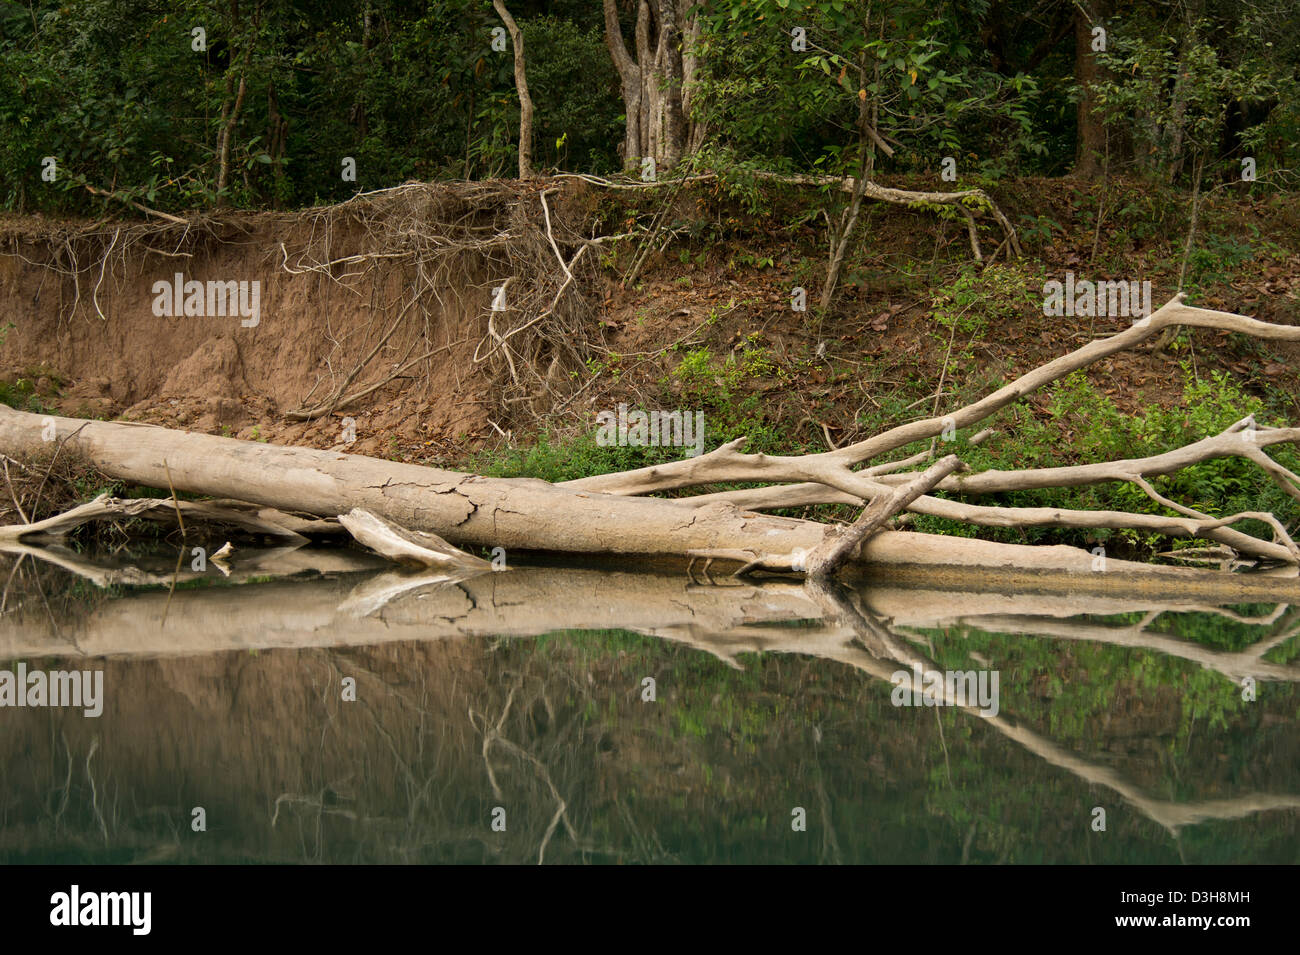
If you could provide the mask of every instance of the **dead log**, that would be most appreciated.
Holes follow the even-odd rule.
[[[1203,309],[1187,305],[1181,292],[1155,312],[1115,335],[1093,341],[1029,372],[974,403],[949,413],[901,425],[859,442],[823,453],[789,456],[740,453],[744,438],[732,441],[704,455],[630,471],[572,480],[562,485],[582,490],[634,495],[720,482],[814,482],[852,494],[865,490],[872,497],[885,485],[880,480],[864,481],[872,469],[857,473],[850,468],[912,443],[940,437],[947,431],[970,427],[1045,386],[1112,355],[1134,348],[1172,325],[1232,331],[1271,341],[1300,341],[1300,326],[1278,325],[1227,312]],[[1000,491],[1023,489],[1017,480],[998,487]],[[977,475],[951,481],[969,486],[978,480]]]
[[[139,424],[43,416],[0,406],[0,451],[11,456],[37,455],[49,445],[43,437],[51,423],[58,437],[69,435],[67,447],[109,476],[145,486],[168,487],[168,470],[175,490],[244,500],[275,509],[332,517],[360,507],[408,529],[431,531],[454,545],[628,557],[645,556],[684,558],[691,550],[728,550],[783,555],[788,567],[799,553],[812,552],[831,530],[826,524],[747,512],[727,503],[685,510],[674,501],[593,493],[530,479],[496,479],[330,451],[278,446]],[[927,534],[883,531],[871,537],[855,563],[933,568],[1018,569],[1037,574],[1047,571],[1091,573],[1094,559],[1088,551],[1068,546],[1025,546]],[[1172,574],[1172,569],[1132,562],[1110,561],[1111,570]]]
[[[824,542],[832,528],[817,522],[761,515],[724,502],[685,510],[677,501],[587,492],[531,479],[496,479],[330,451],[278,446],[137,424],[42,416],[0,406],[0,451],[11,456],[36,455],[45,448],[50,423],[58,436],[70,435],[68,447],[110,477],[152,487],[173,486],[179,491],[245,500],[279,510],[331,517],[360,507],[408,529],[429,531],[456,545],[626,557],[685,557],[695,551],[730,551],[765,556],[770,563],[789,569]],[[1054,571],[1089,575],[1093,586],[1103,586],[1091,552],[1070,546],[1026,546],[928,534],[881,531],[870,538],[852,564],[860,569],[879,564],[893,568],[1021,571],[1033,577]],[[1232,590],[1250,585],[1244,578],[1214,584],[1205,579],[1224,574],[1109,559],[1107,570],[1167,580],[1169,586],[1201,585]]]

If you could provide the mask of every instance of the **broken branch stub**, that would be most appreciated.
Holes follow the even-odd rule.
[[[347,514],[339,515],[338,520],[358,542],[386,558],[396,562],[448,570],[483,572],[491,571],[491,563],[455,547],[437,535],[429,532],[409,530],[360,508],[355,508]]]
[[[806,572],[811,579],[823,579],[836,572],[867,538],[881,529],[887,521],[952,473],[966,467],[956,455],[947,455],[903,486],[888,494],[879,495],[863,510],[856,522],[838,537],[829,539],[810,554],[807,560]]]

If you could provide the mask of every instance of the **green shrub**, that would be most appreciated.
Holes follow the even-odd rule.
[[[1046,417],[1035,417],[1024,404],[1004,411],[996,425],[1001,433],[981,447],[969,447],[962,432],[954,449],[975,470],[1058,466],[1161,454],[1216,434],[1248,415],[1256,415],[1257,424],[1265,425],[1263,402],[1241,390],[1225,373],[1216,372],[1197,378],[1187,370],[1182,406],[1170,408],[1152,406],[1138,415],[1126,415],[1080,371],[1058,383],[1051,391]],[[1239,456],[1204,461],[1171,475],[1149,478],[1160,495],[1216,517],[1249,510],[1272,511],[1284,524],[1300,515],[1295,503],[1253,463]],[[1133,484],[1112,482],[1084,487],[1051,489],[982,496],[977,503],[1171,514]],[[1028,528],[980,530],[980,534],[1004,541],[1034,542],[1049,538],[1077,544],[1117,538],[1128,546],[1149,552],[1170,546],[1164,538],[1134,531],[1074,530]],[[941,533],[974,534],[970,526],[919,515],[917,529]],[[1276,445],[1266,452],[1292,471],[1300,469],[1300,456],[1290,445]],[[1236,529],[1269,539],[1272,531],[1261,522],[1244,521]]]

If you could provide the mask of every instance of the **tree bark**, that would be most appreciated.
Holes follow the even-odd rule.
[[[696,17],[688,14],[692,0],[639,0],[633,33],[635,57],[627,50],[615,0],[602,0],[606,42],[619,77],[626,118],[622,156],[625,168],[637,167],[645,156],[654,159],[656,172],[669,170],[700,145],[702,133],[690,115],[692,84],[699,66],[690,46],[698,38],[700,28]]]
[[[518,156],[519,178],[524,179],[532,177],[531,155],[533,132],[533,105],[527,84],[525,51],[522,33],[502,0],[493,0],[493,7],[504,23],[512,41],[514,60],[514,78],[520,105],[520,122]]]
[[[1105,149],[1105,129],[1101,120],[1095,113],[1096,97],[1090,88],[1101,79],[1102,71],[1093,48],[1092,28],[1099,25],[1104,13],[1104,0],[1092,0],[1087,4],[1077,4],[1074,15],[1075,51],[1075,80],[1081,91],[1076,110],[1077,148],[1074,172],[1079,177],[1091,179],[1099,177],[1102,172],[1101,156]]]

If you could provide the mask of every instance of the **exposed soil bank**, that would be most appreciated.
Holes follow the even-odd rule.
[[[617,284],[636,251],[598,265],[589,254],[557,310],[564,323],[523,346],[535,329],[514,339],[529,356],[536,380],[513,381],[489,332],[495,288],[510,278],[509,295],[549,298],[560,269],[552,255],[547,276],[520,274],[519,248],[541,237],[540,186],[498,183],[415,185],[321,210],[197,217],[188,224],[56,223],[37,217],[0,219],[0,311],[12,325],[0,349],[0,378],[52,411],[75,416],[116,417],[285,444],[340,448],[356,428],[348,451],[430,463],[455,464],[476,447],[526,443],[541,429],[593,431],[596,412],[624,400],[643,407],[680,408],[696,398],[675,371],[691,348],[719,356],[760,354],[733,383],[733,395],[761,402],[763,420],[789,443],[820,447],[861,437],[860,419],[887,393],[912,385],[934,387],[955,357],[960,387],[1001,379],[1126,325],[1127,318],[1060,319],[1025,306],[964,343],[945,345],[931,314],[935,284],[956,275],[968,256],[963,228],[906,210],[872,208],[861,251],[846,271],[841,300],[820,329],[789,305],[793,285],[817,286],[825,237],[808,225],[787,225],[790,197],[777,196],[768,216],[751,216],[708,190],[679,203],[703,232],[654,249],[627,289]],[[1090,187],[1059,180],[1002,183],[997,198],[1020,224],[1049,221],[1011,277],[1026,285],[1065,273],[1150,278],[1158,302],[1174,289],[1176,233],[1143,238],[1116,213],[1102,234],[1102,255],[1094,261]],[[1266,235],[1250,260],[1227,262],[1205,281],[1199,303],[1283,322],[1295,321],[1300,271],[1300,225],[1289,204],[1278,199],[1238,201],[1206,216],[1207,245]],[[1235,342],[1224,335],[1201,334],[1192,352],[1198,371],[1224,367],[1254,393],[1298,394],[1300,355],[1294,346]],[[155,315],[156,282],[171,284],[178,273],[186,280],[260,283],[258,324],[248,328],[238,315],[171,317]],[[1180,400],[1183,370],[1170,358],[1130,353],[1099,364],[1090,374],[1123,408]],[[569,182],[549,197],[556,231],[572,238],[619,230],[618,215],[641,216],[650,200],[603,197]],[[286,413],[382,385],[314,421],[294,421]]]
[[[27,375],[40,399],[53,409],[167,424],[207,432],[326,447],[341,441],[344,412],[358,419],[356,451],[382,453],[389,433],[460,435],[485,427],[482,397],[487,382],[472,361],[479,321],[474,277],[463,273],[440,287],[432,309],[410,308],[413,269],[400,258],[365,271],[338,260],[376,250],[365,217],[344,206],[318,214],[238,214],[177,226],[54,224],[35,219],[7,220],[0,228],[7,255],[0,256],[0,307],[13,325],[0,353],[8,379]],[[173,284],[178,273],[187,281],[257,283],[258,315],[157,315],[155,283]],[[354,382],[359,387],[390,374],[403,359],[438,350],[382,390],[340,414],[306,422],[288,421],[282,413],[323,400],[372,351],[390,324],[394,330]]]

